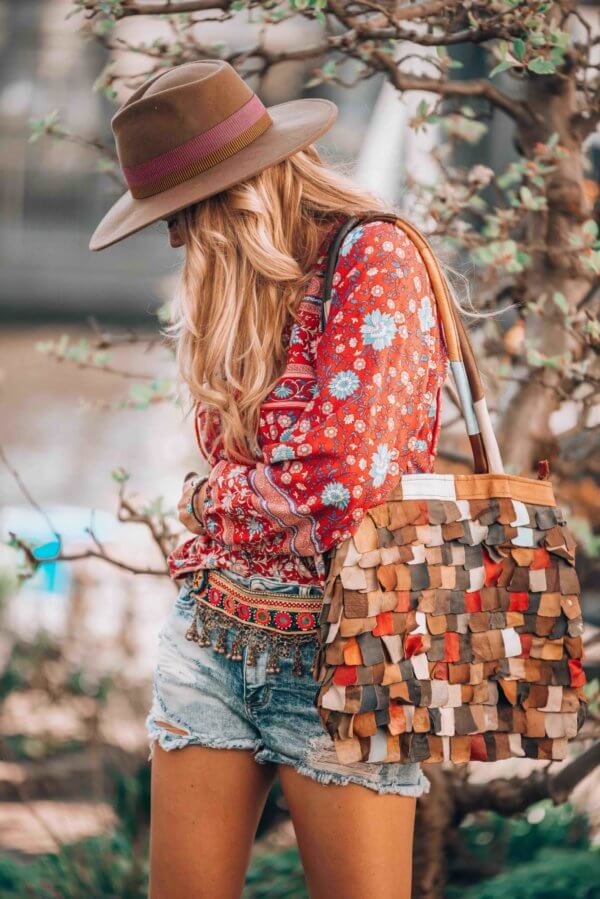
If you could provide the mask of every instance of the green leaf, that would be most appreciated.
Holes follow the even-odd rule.
[[[544,362],[544,366],[555,370],[564,370],[569,364],[571,360],[571,354],[569,353],[546,358]]]
[[[496,75],[502,72],[515,67],[516,63],[510,60],[503,60],[495,66],[489,74],[488,78],[492,78]]]
[[[152,387],[145,383],[133,383],[129,389],[129,396],[132,401],[142,407],[146,407],[152,397],[153,393]]]
[[[518,38],[513,41],[512,48],[514,56],[520,61],[522,60],[525,54],[526,48],[525,42],[522,39]]]
[[[520,197],[522,204],[528,208],[532,207],[533,200],[533,196],[532,192],[530,188],[526,186],[522,186],[520,190]]]
[[[30,120],[30,133],[29,142],[33,143],[40,139],[43,135],[51,135],[58,138],[63,137],[65,133],[59,123],[60,113],[58,110],[54,110],[41,119],[34,119]]]
[[[569,314],[569,307],[568,302],[566,298],[563,293],[557,291],[553,293],[552,299],[555,304],[565,316]]]
[[[474,254],[477,262],[484,264],[491,264],[494,260],[494,255],[492,251],[489,247],[483,246],[476,249]]]
[[[527,351],[527,361],[530,366],[535,367],[540,367],[544,365],[545,358],[540,352],[533,348],[529,348]]]
[[[600,251],[588,251],[582,258],[582,262],[585,268],[596,274],[600,274]]]
[[[495,238],[499,236],[500,232],[499,222],[497,218],[493,217],[488,217],[484,226],[482,232],[486,237],[491,238]]]
[[[530,263],[531,259],[529,254],[521,250],[516,253],[515,260],[518,268],[512,270],[516,271],[521,271]]]
[[[97,20],[93,27],[94,33],[102,37],[108,35],[113,29],[115,24],[114,19],[110,18],[106,18]]]
[[[527,64],[527,70],[535,74],[542,75],[553,74],[556,70],[555,64],[553,62],[542,57],[536,57]]]
[[[485,201],[481,197],[477,196],[472,196],[468,202],[468,208],[483,212],[487,209],[487,205]]]
[[[564,50],[568,48],[570,36],[568,31],[556,31],[552,33],[552,38],[557,48]]]

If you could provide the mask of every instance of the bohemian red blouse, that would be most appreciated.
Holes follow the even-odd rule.
[[[242,579],[257,577],[273,591],[280,583],[322,587],[325,574],[322,553],[355,533],[367,509],[384,502],[404,474],[432,471],[439,430],[440,389],[446,377],[447,357],[436,315],[432,289],[424,262],[412,241],[394,223],[374,221],[355,227],[344,240],[333,282],[332,299],[326,329],[320,332],[320,301],[327,251],[334,229],[326,237],[306,295],[300,303],[295,321],[286,329],[287,367],[261,407],[258,441],[262,457],[249,466],[228,460],[219,442],[215,416],[199,405],[195,424],[212,447],[203,513],[205,532],[184,542],[169,557],[170,572],[174,579],[200,568],[229,570]]]

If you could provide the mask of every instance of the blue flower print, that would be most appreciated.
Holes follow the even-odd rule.
[[[330,393],[337,399],[345,399],[355,393],[360,385],[360,380],[354,371],[350,370],[345,370],[337,373],[330,381],[328,387]]]
[[[271,462],[278,462],[283,461],[287,459],[294,459],[295,455],[294,451],[291,447],[287,446],[277,445],[274,449],[271,455]]]
[[[372,456],[372,462],[369,474],[373,480],[373,484],[376,488],[382,485],[388,473],[390,465],[392,461],[392,453],[387,444],[379,444],[376,451]]]
[[[321,493],[321,499],[324,505],[331,505],[341,509],[345,509],[350,499],[350,491],[340,482],[330,482]]]
[[[263,523],[256,518],[252,516],[248,516],[246,523],[248,530],[251,535],[260,534],[263,532],[264,528]]]
[[[424,452],[427,450],[428,446],[425,440],[416,440],[414,444],[414,447],[417,452]]]
[[[290,346],[296,344],[302,344],[303,342],[302,337],[300,333],[300,329],[297,323],[294,323],[291,330],[290,338],[289,342]]]
[[[435,325],[435,320],[432,313],[430,298],[426,296],[422,298],[422,299],[418,314],[421,331],[426,332],[432,329]]]
[[[347,256],[356,242],[363,236],[364,230],[362,226],[360,226],[351,230],[346,236],[343,241],[340,250],[339,255],[343,257]]]
[[[360,328],[363,338],[364,345],[370,345],[377,350],[381,350],[391,345],[397,330],[393,317],[388,313],[382,313],[377,309],[372,312],[364,316],[364,322]]]
[[[282,384],[278,384],[275,388],[273,392],[275,396],[281,399],[285,399],[289,397],[292,393],[292,388],[288,385]]]

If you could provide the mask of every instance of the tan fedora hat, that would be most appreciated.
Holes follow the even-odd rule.
[[[220,60],[200,60],[164,70],[136,90],[111,120],[119,161],[129,190],[112,206],[95,230],[89,243],[90,250],[100,250],[185,207],[222,191],[306,147],[329,129],[337,117],[337,107],[330,101],[318,98],[293,100],[267,108],[230,64]]]

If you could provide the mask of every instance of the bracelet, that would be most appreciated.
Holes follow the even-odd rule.
[[[205,475],[196,480],[191,498],[187,505],[186,510],[196,521],[199,525],[204,526],[203,520],[197,515],[194,503],[195,497],[205,481],[207,481],[209,476]]]

